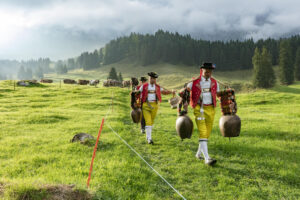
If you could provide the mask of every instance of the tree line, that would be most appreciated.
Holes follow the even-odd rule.
[[[128,36],[120,37],[114,40],[112,40],[102,48],[91,53],[86,52],[80,55],[78,58],[83,69],[88,69],[97,68],[101,66],[118,62],[124,59],[128,59],[132,62],[138,63],[142,65],[148,65],[163,62],[174,64],[194,65],[196,66],[200,65],[203,61],[211,61],[215,63],[219,70],[227,70],[250,69],[252,68],[252,56],[253,58],[255,48],[259,48],[266,47],[269,52],[270,52],[272,65],[279,65],[279,45],[282,40],[288,40],[291,45],[292,58],[294,60],[297,48],[300,44],[300,36],[294,36],[287,39],[273,39],[259,40],[255,42],[251,39],[240,41],[209,41],[193,39],[190,35],[181,35],[177,33],[171,33],[167,31],[158,30],[154,35],[148,34],[144,35],[136,33],[133,33]]]

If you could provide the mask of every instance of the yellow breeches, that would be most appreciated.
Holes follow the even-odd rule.
[[[212,130],[214,119],[215,114],[215,110],[213,105],[207,106],[203,106],[204,110],[204,114],[203,116],[200,112],[200,105],[197,105],[194,110],[195,119],[199,132],[199,139],[208,139]],[[203,121],[203,117],[205,118]]]
[[[143,109],[143,114],[145,121],[146,126],[151,126],[153,125],[156,114],[157,114],[158,106],[157,102],[149,102],[149,103],[153,109],[152,109],[149,107],[147,102],[145,102],[144,104],[143,102],[142,111]]]
[[[146,126],[152,126],[154,122],[155,117],[158,109],[158,104],[155,102],[149,102],[150,106],[151,104],[152,109],[149,107],[147,102],[146,102],[144,103],[143,104],[143,113],[145,120]]]

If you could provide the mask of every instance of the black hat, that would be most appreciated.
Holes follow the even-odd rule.
[[[154,78],[158,78],[158,74],[154,72],[149,72],[148,74],[149,76]]]
[[[142,82],[147,81],[147,78],[146,77],[142,77],[141,76],[140,81],[144,81]]]
[[[215,69],[216,68],[215,64],[207,62],[204,62],[200,68],[211,69]]]

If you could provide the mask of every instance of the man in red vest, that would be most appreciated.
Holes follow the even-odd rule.
[[[143,115],[142,113],[141,126],[141,133],[143,133],[144,135],[145,131],[145,120]],[[139,90],[141,86],[147,82],[147,78],[145,77],[141,77],[140,80],[140,85],[137,86],[137,90]],[[141,95],[139,95],[137,99],[138,102],[141,106]]]
[[[215,113],[216,101],[217,92],[219,91],[219,87],[217,81],[211,77],[213,68],[214,70],[216,66],[212,63],[203,63],[200,70],[200,76],[196,79],[191,82],[186,86],[191,93],[190,104],[194,110],[195,119],[199,133],[199,146],[198,150],[196,154],[196,158],[205,160],[205,164],[212,166],[216,163],[216,160],[211,158],[208,153],[208,149],[207,145],[208,139],[212,130]],[[203,153],[204,159],[202,156]]]
[[[149,78],[149,83],[146,83],[142,85],[139,89],[141,93],[142,108],[143,114],[145,121],[146,126],[145,127],[146,133],[146,137],[148,144],[154,144],[152,138],[151,133],[152,135],[152,129],[155,117],[159,106],[158,107],[158,102],[161,102],[161,94],[168,95],[166,94],[171,94],[172,92],[167,90],[162,88],[156,83],[156,79],[158,78],[158,74],[154,72],[150,72],[149,74],[148,72]],[[174,91],[173,91],[174,94],[176,92]]]

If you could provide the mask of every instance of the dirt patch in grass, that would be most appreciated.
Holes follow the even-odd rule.
[[[4,193],[4,184],[0,182],[0,195],[1,197]]]
[[[29,188],[17,191],[15,191],[14,195],[15,199],[20,200],[39,200],[37,199],[46,200],[88,200],[92,199],[92,195],[88,193],[88,192],[84,190],[74,189],[74,185],[46,185],[39,188]]]

